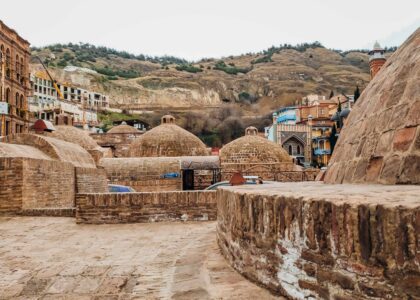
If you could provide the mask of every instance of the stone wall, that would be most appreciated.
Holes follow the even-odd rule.
[[[222,171],[222,180],[230,180],[231,176],[239,171],[244,175],[251,176],[258,176],[266,180],[276,180],[277,174],[287,171],[293,171],[294,165],[292,162],[265,163],[223,163],[223,161],[221,165]]]
[[[0,157],[0,176],[1,180],[0,195],[0,213],[11,213],[16,212],[20,210],[22,206],[22,194],[23,172],[23,164],[22,159],[16,158],[12,158]]]
[[[0,158],[0,176],[1,180],[0,199],[0,212],[5,213],[23,213],[27,210],[40,209],[45,209],[70,208],[74,207],[75,187],[75,172],[72,164],[49,160],[44,160],[28,158]]]
[[[418,198],[420,188],[415,186],[405,186],[404,192],[397,186],[389,187],[358,185],[327,185],[320,183],[276,183],[267,188],[259,190],[254,187],[226,188],[217,191],[217,238],[222,252],[233,267],[247,278],[264,286],[275,293],[296,299],[418,299],[420,295],[419,241],[420,231],[420,205]]]
[[[97,224],[108,223],[124,223],[147,222],[183,220],[184,221],[190,220],[199,221],[216,220],[216,191],[198,191],[180,192],[174,191],[172,192],[134,193],[83,194],[78,194],[76,198],[76,223],[83,223]]]
[[[22,199],[22,210],[31,209],[56,208],[69,208],[74,207],[75,191],[75,169],[73,164],[56,161],[51,161],[28,159],[23,159],[23,176]]]
[[[265,164],[222,164],[222,180],[229,181],[232,175],[240,171],[242,175],[247,176],[258,176],[265,180],[283,182],[291,182],[310,181],[314,181],[316,177],[319,172],[320,171],[316,169],[312,170],[296,171],[293,170],[295,165],[291,163],[282,163],[270,164]]]
[[[76,167],[76,193],[107,193],[108,191],[107,177],[104,169],[100,169],[84,168]]]
[[[162,158],[151,157],[147,158],[103,158],[99,165],[105,169],[110,184],[117,184],[129,186],[139,192],[158,191],[165,191],[182,190],[182,182],[180,166],[180,160],[176,158]],[[164,178],[164,174],[173,173],[179,174],[179,177],[175,178]]]

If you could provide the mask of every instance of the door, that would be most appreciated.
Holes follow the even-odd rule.
[[[194,190],[194,170],[190,169],[187,169],[183,170],[183,190]]]

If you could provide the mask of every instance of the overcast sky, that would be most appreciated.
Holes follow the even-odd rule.
[[[335,0],[151,0],[120,0],[116,1],[104,0],[43,0],[29,1],[16,0],[1,2],[0,19],[13,28],[34,46],[41,46],[54,43],[83,42],[115,48],[137,54],[160,55],[170,54],[192,60],[205,57],[219,57],[263,50],[273,45],[319,41],[326,47],[346,50],[350,49],[371,47],[376,39],[388,46],[398,45],[420,26],[420,0],[414,0],[353,0],[349,1]]]

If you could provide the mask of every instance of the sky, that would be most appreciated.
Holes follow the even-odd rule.
[[[328,48],[347,50],[351,49],[370,48],[377,39],[384,46],[398,46],[416,29],[420,26],[420,0],[350,0],[221,0],[120,0],[116,1],[104,0],[39,0],[35,1],[14,0],[1,3],[0,19],[14,29],[34,46],[42,46],[56,43],[81,42],[123,50],[136,54],[157,55],[172,55],[192,60],[208,57],[220,57],[260,51],[274,45],[319,41]]]

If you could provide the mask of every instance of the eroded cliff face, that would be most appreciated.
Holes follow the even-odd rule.
[[[258,103],[266,112],[281,105],[290,104],[305,95],[310,93],[329,94],[331,90],[352,94],[357,84],[362,88],[369,82],[368,56],[364,53],[354,52],[342,55],[322,47],[301,52],[290,49],[273,54],[269,61],[261,63],[255,63],[262,55],[247,55],[225,58],[219,60],[211,59],[193,64],[202,72],[192,73],[177,70],[175,65],[162,66],[149,62],[142,62],[112,57],[105,60],[99,60],[90,68],[99,67],[120,68],[126,70],[136,70],[140,74],[139,78],[111,80],[107,76],[99,74],[92,74],[78,71],[66,72],[62,69],[52,68],[52,72],[58,81],[71,82],[80,87],[108,94],[111,100],[111,106],[120,108],[133,109],[173,108],[216,107],[224,103]],[[216,68],[217,62],[224,61],[227,68],[236,68],[249,71],[245,73],[229,74]]]

